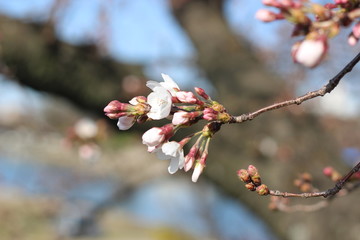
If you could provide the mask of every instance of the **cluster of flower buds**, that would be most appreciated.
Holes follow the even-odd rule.
[[[273,12],[267,9],[262,9],[257,12],[255,17],[261,21],[268,22],[284,19],[294,24],[294,28],[292,36],[305,36],[305,39],[294,44],[292,50],[292,56],[294,61],[310,68],[317,66],[327,53],[328,46],[327,41],[338,34],[341,27],[346,27],[354,25],[348,39],[349,45],[355,45],[358,41],[360,37],[360,2],[352,0],[334,0],[334,3],[330,3],[323,5],[306,0],[262,0],[264,5],[277,8],[277,12]]]
[[[158,120],[166,118],[170,118],[172,122],[161,127],[154,127],[145,132],[142,137],[142,141],[148,148],[148,152],[155,153],[159,159],[171,161],[168,169],[169,173],[174,174],[179,168],[188,171],[193,168],[192,182],[196,182],[205,167],[208,154],[209,143],[213,135],[220,130],[221,125],[230,122],[232,118],[223,106],[217,102],[212,100],[203,89],[195,87],[195,93],[188,91],[182,91],[169,75],[162,74],[164,82],[149,81],[145,84],[153,91],[147,97],[143,96],[135,97],[127,103],[123,103],[116,100],[111,101],[104,109],[105,114],[111,119],[118,120],[117,126],[122,130],[127,130],[136,122],[141,123],[152,120]],[[194,133],[178,142],[170,140],[179,129],[191,126],[201,120],[205,120],[208,122],[201,131]],[[198,137],[195,143],[190,149],[188,154],[184,155],[184,147],[193,137]]]
[[[336,182],[342,179],[343,176],[336,170],[333,167],[329,166],[323,169],[323,174],[328,177],[333,181]],[[360,180],[360,172],[356,172],[351,176],[350,180]]]
[[[249,165],[247,171],[246,169],[242,169],[238,170],[237,174],[240,180],[244,182],[245,183],[245,187],[251,191],[255,191],[260,195],[268,195],[270,192],[267,186],[266,185],[261,183],[261,178],[256,167],[252,165]]]
[[[297,179],[294,180],[294,185],[300,189],[300,191],[305,192],[310,192],[314,190],[314,188],[312,184],[312,176],[308,173],[305,172],[305,173],[300,174]]]

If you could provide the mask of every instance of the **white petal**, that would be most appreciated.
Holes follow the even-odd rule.
[[[159,82],[153,81],[147,81],[146,86],[152,90],[153,90],[157,87],[162,87]]]
[[[184,167],[185,161],[184,152],[182,148],[179,152],[179,162],[178,166],[179,164],[178,168],[181,169]]]
[[[138,102],[136,97],[133,98],[128,102],[132,105],[136,105],[140,102]]]
[[[202,172],[204,168],[204,165],[197,163],[195,166],[192,176],[192,182],[197,182],[198,179]]]
[[[326,51],[326,50],[325,46],[323,42],[318,40],[304,40],[300,45],[295,56],[296,61],[308,67],[313,67],[317,65],[319,63]]]
[[[174,174],[179,168],[179,159],[177,158],[171,158],[170,164],[168,168],[168,170],[170,174]]]
[[[177,157],[179,152],[180,144],[178,142],[172,141],[170,142],[166,142],[168,143],[163,144],[161,149],[164,154],[173,157]]]
[[[162,86],[168,90],[171,94],[173,96],[177,95],[176,94],[176,91],[173,89],[180,89],[179,87],[172,78],[168,75],[161,73],[163,74],[161,74],[164,80],[164,82],[160,82],[161,86]]]
[[[154,147],[160,144],[164,141],[165,136],[162,133],[162,129],[155,127],[153,127],[144,133],[142,137],[143,143],[144,144],[145,144],[149,147]]]
[[[172,98],[169,92],[165,89],[156,87],[154,91],[155,92],[153,92],[149,94],[147,99],[148,103],[151,107],[150,111],[147,115],[151,118],[155,120],[158,120],[166,117],[170,114],[172,103]]]
[[[188,114],[187,112],[179,111],[177,112],[175,112],[173,116],[172,123],[172,124],[177,125],[183,124],[188,122],[189,121]]]
[[[155,153],[157,150],[158,149],[157,146],[151,146],[153,147],[148,146],[148,150],[147,151],[151,153]]]
[[[120,130],[127,130],[132,127],[135,122],[135,117],[133,116],[123,116],[118,119],[118,121],[117,125]]]

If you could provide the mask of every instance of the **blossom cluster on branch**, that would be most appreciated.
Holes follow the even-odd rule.
[[[137,96],[130,100],[129,103],[123,103],[116,100],[111,101],[104,109],[105,114],[111,119],[118,120],[117,126],[121,130],[128,130],[135,122],[142,123],[152,120],[158,120],[166,118],[171,119],[171,123],[165,125],[161,127],[154,127],[145,132],[142,137],[142,141],[147,147],[149,152],[154,153],[160,160],[170,160],[168,171],[172,174],[181,169],[188,171],[193,168],[192,181],[196,182],[206,166],[209,144],[212,137],[220,128],[222,124],[230,122],[232,118],[223,106],[217,102],[212,100],[202,88],[195,87],[195,93],[188,91],[182,91],[169,75],[162,74],[164,82],[148,81],[145,85],[153,91],[147,97],[143,96]],[[208,121],[201,131],[192,134],[179,141],[170,140],[179,129],[192,126],[200,120]],[[189,141],[196,137],[198,138],[185,156],[183,146],[190,142]]]
[[[352,30],[348,37],[348,44],[355,45],[360,38],[360,1],[356,0],[334,0],[333,3],[328,3],[323,5],[307,0],[262,0],[263,4],[267,6],[277,8],[276,12],[266,9],[258,10],[255,17],[260,20],[266,22],[271,22],[277,20],[287,20],[295,25],[291,36],[305,36],[304,39],[295,43],[292,48],[292,55],[294,62],[298,63],[311,68],[317,66],[324,58],[328,49],[328,39],[332,38],[337,35],[342,27],[348,27],[353,25]]]

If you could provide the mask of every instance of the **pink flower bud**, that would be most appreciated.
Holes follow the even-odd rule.
[[[185,157],[185,163],[184,168],[185,172],[189,171],[193,166],[195,161],[196,160],[198,156],[199,148],[197,144],[196,144],[192,146],[189,152]]]
[[[271,22],[277,19],[277,14],[266,9],[261,9],[256,12],[255,18],[264,22]]]
[[[251,175],[251,179],[255,186],[257,186],[261,185],[261,178],[259,174],[258,173],[256,174],[252,176]]]
[[[265,196],[263,195],[268,195],[270,192],[267,186],[263,184],[261,185],[256,188],[256,192],[260,195]]]
[[[127,115],[125,112],[131,107],[131,105],[126,103],[122,103],[116,100],[112,100],[104,109],[105,115],[107,116],[111,119],[118,119],[119,117]]]
[[[179,101],[183,103],[195,104],[198,100],[195,95],[191,92],[182,91],[178,91],[177,93],[176,91],[176,96]]]
[[[329,167],[325,167],[323,170],[323,174],[328,177],[332,177],[331,176],[334,170],[332,167],[328,166]]]
[[[258,171],[256,167],[252,165],[249,165],[247,170],[250,176],[254,176],[258,174]]]
[[[239,169],[241,170],[238,170],[237,174],[240,180],[246,183],[252,182],[251,181],[251,179],[249,174],[247,170],[243,169]]]
[[[326,38],[323,37],[316,40],[308,39],[294,45],[292,51],[293,61],[301,64],[307,67],[313,68],[313,67],[317,66],[324,57],[326,55],[327,49],[327,45]]]
[[[208,121],[212,121],[217,120],[217,116],[218,112],[211,108],[205,108],[203,112],[203,119],[207,120]]]
[[[206,165],[206,161],[208,156],[208,152],[206,149],[201,155],[200,160],[196,163],[192,177],[192,181],[195,182],[196,182],[203,171]]]
[[[204,89],[197,87],[194,88],[197,94],[206,100],[208,100],[211,98],[206,93]]]
[[[253,191],[257,190],[256,189],[256,186],[252,183],[248,183],[246,184],[245,185],[245,186],[248,190]]]
[[[350,34],[348,38],[348,44],[351,46],[355,46],[357,43],[359,39],[354,36],[355,35]]]

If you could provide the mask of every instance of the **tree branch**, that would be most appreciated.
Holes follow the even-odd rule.
[[[260,109],[254,112],[240,115],[241,116],[233,116],[229,123],[239,123],[251,120],[263,113],[296,104],[299,105],[305,101],[312,99],[319,96],[323,96],[328,93],[329,93],[338,85],[340,81],[347,73],[351,72],[353,68],[360,60],[360,53],[358,53],[356,57],[349,62],[336,76],[329,80],[329,82],[321,88],[315,91],[311,91],[304,95],[296,98],[271,105]]]
[[[335,196],[340,190],[344,188],[344,187],[347,181],[348,182],[352,175],[359,171],[360,171],[360,161],[356,166],[351,169],[345,176],[338,181],[337,182],[334,187],[329,189],[325,191],[319,192],[298,193],[279,192],[281,191],[275,190],[271,190],[269,191],[269,195],[281,197],[298,197],[305,198],[322,197],[326,198]]]

